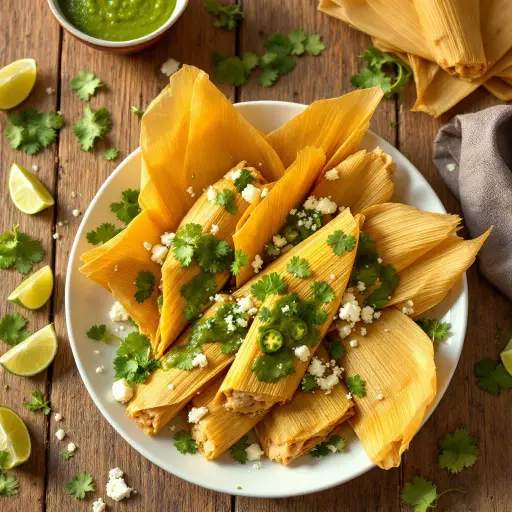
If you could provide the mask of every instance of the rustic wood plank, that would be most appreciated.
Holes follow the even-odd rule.
[[[212,66],[211,52],[213,48],[230,53],[234,50],[235,34],[214,29],[212,20],[202,7],[202,0],[192,0],[181,19],[159,43],[139,54],[122,57],[110,55],[89,49],[66,34],[63,43],[61,109],[67,114],[70,124],[76,122],[86,104],[78,99],[69,88],[69,81],[81,70],[94,71],[107,86],[90,101],[90,108],[105,106],[112,112],[114,126],[111,134],[90,153],[81,152],[75,137],[69,129],[62,136],[60,147],[60,160],[63,170],[58,186],[59,204],[57,217],[70,220],[62,230],[63,237],[57,245],[56,262],[57,284],[55,298],[56,328],[63,340],[67,338],[64,314],[64,283],[69,251],[80,220],[72,217],[70,213],[73,208],[85,210],[101,185],[117,164],[103,161],[102,154],[111,144],[120,149],[122,159],[138,146],[139,120],[129,111],[132,104],[145,108],[167,83],[167,79],[160,71],[161,64],[170,57],[185,63],[192,64],[211,72]],[[80,451],[71,461],[64,461],[59,457],[57,449],[50,450],[47,507],[47,511],[78,510],[90,510],[93,499],[102,496],[109,505],[109,510],[153,510],[157,507],[167,510],[210,511],[229,512],[231,505],[229,497],[193,486],[171,475],[150,463],[128,445],[114,430],[95,407],[80,379],[69,347],[65,342],[54,368],[52,399],[64,416],[63,428],[70,432],[69,439],[75,441]],[[138,491],[137,495],[119,505],[106,498],[105,487],[110,469],[117,466],[125,471],[128,484]],[[77,472],[86,470],[95,476],[97,492],[83,503],[79,503],[64,494],[63,487]],[[56,445],[54,434],[57,426],[54,422],[51,426],[50,444]],[[224,92],[233,99],[235,93],[231,87],[224,87]],[[77,192],[77,199],[72,199],[72,192]]]
[[[46,94],[46,88],[58,89],[59,30],[43,0],[34,3],[33,9],[28,10],[22,0],[17,1],[0,3],[0,19],[2,23],[0,30],[0,68],[17,59],[30,57],[36,59],[38,66],[38,78],[30,97],[18,109],[36,108],[42,111],[55,111],[57,107],[57,94]],[[0,403],[13,409],[23,418],[29,429],[32,442],[32,455],[28,462],[19,468],[9,472],[18,478],[20,489],[19,496],[12,498],[0,498],[2,511],[39,510],[43,509],[46,462],[46,433],[48,420],[43,414],[30,412],[21,406],[23,401],[29,399],[32,391],[47,392],[47,371],[33,378],[22,378],[0,371]],[[31,170],[32,165],[39,165],[37,175],[52,194],[54,194],[56,169],[55,160],[58,148],[55,144],[35,156],[29,156],[19,151],[14,151],[2,133],[0,144],[2,213],[0,217],[1,232],[12,229],[13,224],[19,224],[21,230],[34,238],[41,239],[45,252],[44,260],[33,268],[37,269],[52,262],[53,254],[52,236],[54,209],[50,208],[34,216],[25,215],[16,209],[9,198],[8,185],[9,169],[13,161]],[[2,285],[0,289],[0,316],[9,313],[19,312],[28,319],[28,328],[32,333],[49,323],[51,311],[50,302],[38,311],[30,312],[7,302],[7,296],[24,280],[20,273],[13,271],[2,271]],[[0,113],[0,128],[3,133],[7,125],[6,113]],[[10,347],[1,343],[1,353]],[[5,384],[9,386],[8,392],[4,388]]]

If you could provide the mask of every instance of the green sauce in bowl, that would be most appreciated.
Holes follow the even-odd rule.
[[[176,0],[58,0],[63,15],[78,29],[90,36],[110,41],[126,41],[145,36],[153,32],[166,23],[176,7]]]

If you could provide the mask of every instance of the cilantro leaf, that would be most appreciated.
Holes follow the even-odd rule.
[[[346,351],[346,350],[343,344],[337,339],[333,339],[327,342],[327,346],[328,352],[332,359],[334,359],[338,361],[343,357]]]
[[[315,458],[320,458],[328,455],[329,453],[329,449],[328,449],[326,444],[325,443],[321,443],[319,444],[309,451],[309,455],[310,455]]]
[[[344,452],[346,444],[344,439],[340,435],[334,434],[328,440],[324,442],[319,444],[308,453],[313,457],[320,458],[329,455],[329,453],[333,453]]]
[[[251,172],[246,169],[242,169],[238,178],[235,179],[234,184],[236,189],[240,193],[250,184],[254,184],[256,181],[255,177],[251,173]]]
[[[110,204],[110,208],[119,220],[127,225],[141,212],[138,201],[139,197],[139,190],[133,189],[127,189],[121,192],[122,198],[120,202],[115,202]]]
[[[246,77],[248,78],[250,73],[254,68],[258,66],[259,62],[259,57],[255,54],[251,52],[244,52],[242,57],[242,61],[243,61],[246,73]]]
[[[291,55],[295,55],[299,56],[303,54],[305,50],[304,44],[308,37],[306,32],[302,29],[294,29],[289,33],[289,38],[292,45]]]
[[[23,328],[26,326],[26,319],[19,313],[15,313],[13,314],[5,314],[0,320],[0,340],[12,346],[19,344],[21,342],[30,336],[30,333]]]
[[[200,237],[196,246],[195,254],[197,262],[203,271],[210,273],[214,273],[223,272],[227,270],[229,262],[232,258],[233,251],[231,247],[226,241],[216,239],[213,235],[205,234]]]
[[[18,482],[15,476],[0,473],[0,496],[10,497],[18,494]]]
[[[247,456],[246,449],[249,445],[248,440],[248,436],[244,435],[243,437],[229,448],[231,454],[234,460],[244,465],[247,461]]]
[[[136,106],[132,105],[130,108],[131,112],[136,115],[139,119],[142,119],[143,115],[144,115],[145,111],[140,109]]]
[[[155,275],[151,272],[142,270],[138,272],[137,277],[135,283],[137,290],[134,294],[135,299],[138,303],[142,303],[149,298],[152,294],[154,290],[155,286]]]
[[[84,101],[89,101],[91,97],[95,94],[96,90],[97,89],[103,86],[103,84],[100,79],[96,77],[94,73],[86,71],[80,71],[76,77],[71,80],[71,87],[75,92],[80,99]]]
[[[19,272],[23,274],[27,274],[32,270],[33,264],[41,261],[44,253],[40,241],[33,239],[24,233],[19,231],[18,226],[14,225],[13,232],[4,232],[0,237],[0,268],[5,269],[13,267]]]
[[[43,148],[47,147],[56,139],[57,131],[61,129],[63,125],[63,118],[61,114],[50,112],[40,112],[35,109],[29,109],[18,112],[12,112],[7,115],[8,125],[5,134],[14,149],[18,149],[30,155],[35,155]]]
[[[314,295],[315,299],[321,302],[326,304],[331,302],[335,299],[335,294],[333,290],[327,282],[323,281],[317,281],[311,284],[311,289]]]
[[[93,245],[96,245],[108,242],[109,240],[113,238],[123,230],[118,228],[114,225],[110,223],[103,223],[97,228],[86,233],[86,237],[87,241]]]
[[[86,472],[81,472],[74,477],[65,487],[65,493],[75,498],[80,500],[84,499],[87,492],[95,491],[95,485],[94,480],[92,476]]]
[[[185,309],[185,316],[187,320],[191,321],[197,317],[200,313],[200,306],[204,304],[208,304],[210,300],[209,297],[215,294],[217,290],[217,283],[214,275],[205,272],[201,272],[193,278],[187,283],[180,288],[180,295],[187,301],[187,305]]]
[[[290,54],[293,48],[293,44],[287,36],[279,32],[272,34],[265,42],[264,45],[270,52],[274,53],[279,56],[286,56]]]
[[[272,314],[270,310],[266,307],[262,307],[259,311],[258,316],[259,320],[265,323],[269,322],[272,316]]]
[[[35,412],[41,411],[44,415],[48,416],[51,412],[51,408],[49,406],[49,401],[47,401],[42,393],[38,391],[36,391],[31,394],[32,398],[30,402],[23,402],[23,406],[30,411]]]
[[[85,107],[82,116],[77,123],[73,124],[73,131],[76,136],[77,137],[82,151],[89,151],[93,146],[96,139],[101,138],[110,131],[112,124],[110,114],[106,108],[101,107],[94,111],[87,107]]]
[[[439,441],[439,446],[441,451],[439,457],[439,464],[441,468],[446,469],[453,473],[459,473],[465,468],[473,466],[478,457],[478,440],[469,434],[468,430],[466,428],[462,429],[458,429],[452,434],[447,434],[444,438]]]
[[[67,450],[64,450],[60,452],[60,454],[61,458],[65,460],[69,460],[74,457],[75,453],[75,451],[72,452]]]
[[[251,368],[259,381],[272,383],[277,381],[281,378],[295,373],[294,362],[293,356],[288,349],[282,349],[278,352],[270,354],[261,354],[255,358]]]
[[[235,256],[234,260],[231,265],[231,271],[234,276],[238,275],[242,267],[248,264],[248,256],[240,249],[235,252]]]
[[[264,276],[259,280],[251,286],[250,290],[252,295],[258,299],[262,301],[270,294],[284,294],[287,290],[287,285],[284,279],[275,272]]]
[[[223,189],[217,194],[216,203],[214,204],[224,207],[227,212],[233,215],[237,213],[238,209],[235,203],[235,196],[234,192],[228,189]]]
[[[191,433],[185,430],[180,430],[175,434],[174,439],[174,445],[179,452],[183,454],[193,454],[197,453],[198,449],[196,442],[192,439]]]
[[[216,72],[215,76],[217,81],[222,83],[222,82],[226,81],[237,87],[245,84],[248,78],[248,73],[245,62],[237,56],[225,58],[220,54],[217,53],[214,57],[216,64]]]
[[[88,338],[97,341],[103,341],[107,343],[112,339],[122,340],[119,337],[110,332],[107,328],[105,324],[101,324],[99,325],[93,325],[86,333]]]
[[[304,45],[305,50],[309,55],[316,56],[320,55],[321,52],[325,50],[325,46],[321,40],[321,36],[318,34],[311,34],[307,36],[307,39]]]
[[[360,375],[354,375],[356,376],[351,376],[347,378],[347,385],[351,394],[361,398],[366,395],[366,382],[361,379]]]
[[[270,68],[265,68],[261,74],[260,73],[259,80],[260,84],[264,87],[271,87],[275,82],[279,76],[279,72],[277,70]]]
[[[119,156],[120,153],[118,149],[111,147],[104,153],[103,158],[104,160],[108,161],[112,161],[116,160]]]
[[[344,451],[346,447],[346,444],[345,439],[340,436],[336,434],[333,434],[327,442],[327,446],[330,447],[330,446],[335,448],[335,453]]]
[[[390,298],[399,282],[399,276],[395,269],[392,265],[379,265],[378,272],[378,278],[380,282],[380,287],[376,288],[368,295],[364,301],[366,305],[369,305],[375,309],[383,309],[388,303]]]
[[[309,262],[305,258],[301,258],[294,256],[290,261],[286,267],[287,271],[294,275],[295,277],[300,278],[305,278],[310,277],[312,273],[311,271]]]
[[[309,392],[314,390],[318,388],[318,385],[317,380],[315,376],[310,374],[306,374],[303,378],[301,382],[301,390],[304,392]]]
[[[507,372],[502,363],[497,364],[491,358],[485,358],[474,365],[474,373],[478,380],[478,384],[481,389],[495,395],[499,395],[504,389],[512,389],[512,376]]]
[[[346,251],[352,251],[356,245],[356,238],[351,235],[346,235],[342,230],[337,230],[328,236],[327,241],[328,245],[332,247],[335,254],[339,256]]]
[[[244,15],[238,3],[231,5],[222,5],[217,2],[217,0],[206,0],[204,4],[205,9],[217,19],[214,22],[214,26],[226,30],[231,31],[237,27],[239,22],[243,21]]]
[[[449,322],[441,322],[440,320],[433,318],[422,318],[415,321],[422,329],[431,339],[433,343],[436,343],[444,340],[448,336],[451,325]]]
[[[201,353],[201,348],[190,343],[180,346],[172,347],[162,361],[163,367],[164,369],[177,368],[184,370],[192,370],[194,367],[192,362],[197,355]]]
[[[437,488],[432,482],[427,480],[421,476],[415,476],[412,481],[406,483],[403,489],[401,496],[403,503],[414,507],[414,512],[426,512],[428,508],[433,508],[438,497]]]

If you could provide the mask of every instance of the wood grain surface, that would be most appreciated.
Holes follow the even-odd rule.
[[[385,472],[376,468],[348,484],[310,496],[277,500],[240,499],[206,490],[184,482],[150,463],[123,441],[95,407],[80,378],[68,344],[64,311],[64,286],[68,256],[80,219],[70,215],[73,208],[84,212],[101,184],[117,165],[102,159],[103,152],[112,145],[120,149],[122,159],[138,146],[139,121],[130,111],[130,104],[145,108],[168,81],[158,68],[169,56],[213,73],[212,51],[217,50],[229,55],[245,51],[263,52],[263,40],[275,31],[287,32],[296,26],[321,34],[328,49],[319,57],[300,57],[296,69],[266,90],[253,78],[240,89],[222,84],[221,89],[232,101],[281,100],[308,103],[318,99],[341,95],[351,90],[350,77],[360,68],[358,57],[371,42],[366,36],[316,11],[316,0],[244,0],[245,21],[238,31],[227,32],[214,28],[211,17],[202,9],[202,0],[192,0],[182,17],[157,45],[133,56],[115,56],[89,49],[61,30],[43,0],[13,0],[0,2],[0,67],[21,57],[35,57],[40,71],[35,89],[24,106],[63,112],[66,124],[57,143],[33,158],[12,150],[4,135],[0,139],[1,199],[0,225],[2,232],[17,224],[27,233],[42,240],[46,255],[41,265],[50,263],[55,270],[56,284],[52,301],[38,312],[22,312],[29,320],[29,329],[33,331],[54,321],[59,337],[59,353],[49,371],[29,380],[0,372],[0,403],[16,410],[28,424],[34,448],[29,462],[12,472],[20,481],[20,494],[14,498],[0,498],[0,511],[62,511],[91,510],[94,498],[104,496],[108,470],[117,466],[125,470],[127,483],[138,491],[135,496],[118,504],[108,499],[108,510],[212,512],[300,512],[337,511],[364,512],[409,510],[401,505],[399,495],[404,482],[419,473],[434,480],[440,488],[461,487],[468,493],[446,495],[437,509],[445,511],[512,512],[512,494],[510,462],[512,458],[510,393],[495,398],[477,388],[473,374],[473,363],[486,356],[496,357],[500,348],[493,337],[497,331],[511,326],[510,304],[472,268],[468,274],[470,293],[469,323],[464,351],[451,385],[434,414],[417,435],[400,468]],[[412,84],[402,99],[382,101],[372,121],[371,128],[402,151],[427,178],[449,211],[461,213],[459,205],[442,182],[432,164],[432,141],[439,127],[456,113],[472,112],[497,103],[486,91],[477,91],[440,120],[409,112],[415,98]],[[81,152],[71,129],[86,105],[73,94],[68,83],[81,70],[93,71],[106,85],[88,104],[94,109],[103,105],[113,113],[113,131],[90,153]],[[13,161],[29,168],[34,164],[39,165],[38,176],[56,198],[56,207],[30,218],[15,210],[8,196],[8,170]],[[464,425],[480,438],[480,458],[476,465],[457,476],[437,468],[438,438]],[[81,470],[94,475],[98,492],[81,503],[64,494],[64,485]],[[36,389],[49,393],[53,410],[64,415],[62,423],[24,409],[21,403]],[[22,279],[18,273],[3,271],[0,304],[0,315],[20,310],[6,302],[6,297]],[[58,456],[68,440],[75,442],[79,450],[74,458],[66,462]],[[69,223],[56,229],[62,236],[57,242],[51,237],[58,220]],[[60,426],[68,433],[65,442],[59,442],[54,434]],[[0,115],[1,131],[6,127],[5,115]],[[47,95],[47,86],[57,91]],[[390,121],[400,122],[391,128]]]

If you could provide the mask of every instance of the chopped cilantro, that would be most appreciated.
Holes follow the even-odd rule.
[[[303,378],[301,382],[301,390],[304,392],[309,392],[317,389],[318,385],[317,380],[315,376],[310,374],[306,374]]]
[[[263,307],[261,308],[260,309],[258,315],[259,320],[265,323],[269,322],[272,316],[271,312],[267,307]]]
[[[91,97],[95,94],[96,90],[97,89],[103,86],[103,84],[100,79],[96,77],[94,73],[86,71],[80,71],[76,77],[71,80],[71,87],[75,92],[80,99],[84,101],[89,101]]]
[[[191,264],[198,242],[201,236],[202,227],[198,224],[189,223],[177,232],[172,244],[173,252],[174,256],[178,261],[182,267],[186,267]]]
[[[40,241],[33,239],[24,233],[19,231],[18,226],[14,225],[13,232],[4,232],[0,237],[0,269],[7,269],[12,267],[19,272],[23,274],[27,274],[32,270],[33,264],[41,261],[44,253]]]
[[[270,52],[275,54],[279,56],[287,56],[292,52],[293,48],[293,44],[287,36],[281,33],[277,32],[272,35],[265,41],[264,45]]]
[[[15,476],[5,474],[0,472],[0,496],[10,497],[18,494],[18,482]]]
[[[69,460],[74,457],[75,453],[75,451],[62,450],[60,453],[61,458],[65,460]]]
[[[325,50],[325,46],[321,40],[321,36],[318,34],[309,34],[304,46],[305,50],[309,55],[316,56],[320,55],[321,52]]]
[[[286,267],[288,272],[292,273],[295,277],[300,278],[305,278],[310,277],[312,273],[311,271],[309,262],[304,258],[300,258],[294,255]]]
[[[407,482],[404,487],[401,494],[401,498],[404,504],[410,505],[414,507],[413,512],[425,512],[431,508],[436,508],[438,499],[444,494],[451,491],[466,492],[459,489],[449,489],[439,494],[438,494],[436,485],[421,476],[415,476],[411,482]]]
[[[216,52],[214,55],[214,61],[216,68],[216,80],[220,82],[226,81],[236,86],[244,85],[250,76],[251,72],[258,63],[259,59],[255,54],[246,51],[241,58],[237,56],[226,58],[221,52]]]
[[[12,346],[19,344],[21,342],[30,336],[30,333],[24,329],[26,325],[26,319],[19,313],[15,313],[13,314],[5,314],[0,320],[0,340]]]
[[[495,395],[499,395],[503,391],[507,389],[512,389],[512,376],[507,371],[502,363],[497,364],[491,358],[485,358],[478,362],[474,366],[474,373],[478,380],[478,384],[481,389]]]
[[[246,449],[249,445],[248,440],[248,436],[244,435],[243,437],[229,448],[231,454],[234,460],[244,465],[247,461],[247,456]]]
[[[133,189],[127,189],[121,192],[122,197],[120,202],[115,202],[110,204],[110,208],[119,220],[127,225],[141,212],[138,201],[139,197],[139,190]]]
[[[256,298],[262,301],[270,294],[284,294],[287,290],[287,285],[284,279],[275,272],[264,276],[259,280],[251,286],[250,290],[252,295]]]
[[[116,340],[123,341],[119,337],[110,332],[107,328],[105,324],[98,325],[93,325],[87,332],[87,338],[97,341],[103,341],[107,343],[111,340],[115,339]]]
[[[220,5],[217,0],[205,0],[204,6],[207,11],[215,17],[214,26],[226,30],[231,31],[237,27],[244,17],[240,4],[236,3],[232,5]]]
[[[364,304],[369,305],[375,309],[381,309],[385,307],[399,282],[399,276],[395,269],[392,265],[379,265],[378,277],[380,282],[380,287],[374,289],[367,296]]]
[[[86,237],[87,241],[93,245],[96,245],[108,242],[112,238],[122,231],[122,229],[118,228],[114,225],[110,223],[102,223],[99,227],[86,233]]]
[[[248,264],[248,256],[240,249],[235,252],[234,262],[231,265],[231,271],[234,276],[238,275],[242,267]]]
[[[279,72],[275,69],[265,68],[259,77],[260,84],[264,87],[271,87],[275,83],[279,76]]]
[[[272,383],[277,381],[282,378],[295,373],[293,353],[287,348],[271,354],[261,354],[255,358],[251,368],[259,381]]]
[[[346,251],[352,251],[356,245],[356,238],[351,235],[346,235],[342,230],[337,230],[327,237],[327,241],[328,245],[332,247],[335,254],[339,256]]]
[[[179,452],[183,454],[193,454],[197,453],[198,449],[196,442],[192,439],[191,433],[185,430],[180,430],[175,434],[174,439],[174,445]]]
[[[223,189],[217,194],[216,203],[218,205],[224,207],[225,210],[232,215],[237,213],[238,209],[235,203],[235,196],[234,192],[228,189]]]
[[[289,35],[289,39],[292,44],[292,48],[290,54],[299,56],[303,54],[305,50],[304,44],[308,37],[307,33],[302,29],[293,29]]]
[[[448,336],[451,325],[449,322],[443,322],[437,319],[433,318],[423,318],[415,321],[431,339],[433,343],[436,343],[444,340]]]
[[[351,376],[347,378],[347,385],[351,394],[360,398],[366,396],[366,382],[358,375],[354,375],[356,376]]]
[[[134,294],[135,299],[138,303],[142,303],[149,298],[152,294],[154,290],[155,286],[155,275],[151,272],[142,270],[138,272],[138,274],[135,283],[137,290]]]
[[[63,118],[61,114],[50,112],[40,112],[35,109],[28,109],[18,112],[12,112],[7,115],[8,125],[5,134],[14,149],[18,149],[30,155],[35,155],[43,148],[47,147],[56,139],[57,133],[63,126]]]
[[[51,408],[49,406],[49,401],[45,400],[44,395],[40,391],[36,391],[31,394],[32,398],[30,402],[23,402],[23,406],[30,411],[35,412],[41,411],[44,415],[48,416],[51,412]]]
[[[140,109],[136,106],[132,105],[130,108],[131,112],[136,115],[139,119],[142,119],[143,115],[144,115],[145,111]]]
[[[239,177],[235,179],[234,184],[236,189],[240,193],[250,184],[255,184],[256,180],[249,170],[245,169],[242,169]]]
[[[101,107],[94,111],[87,107],[85,107],[82,116],[77,123],[74,124],[73,131],[76,136],[77,137],[82,151],[90,151],[94,144],[96,138],[102,138],[110,131],[112,124],[110,114],[106,108]]]
[[[118,149],[111,147],[104,153],[103,158],[104,160],[108,161],[112,161],[116,160],[119,156],[120,153]]]
[[[316,281],[311,284],[311,289],[314,295],[315,299],[321,302],[326,304],[331,302],[335,299],[335,294],[333,290],[327,282],[323,281]]]
[[[332,358],[338,361],[344,356],[346,350],[343,344],[337,339],[333,339],[327,342],[327,348],[328,352],[331,357]]]
[[[441,468],[446,469],[453,473],[459,473],[465,468],[473,466],[478,457],[478,440],[469,434],[468,429],[458,429],[452,434],[447,434],[444,438],[439,441],[439,446],[441,451],[439,457],[439,464]]]
[[[200,306],[210,303],[210,297],[216,293],[217,289],[217,283],[214,275],[203,272],[201,272],[193,278],[187,283],[180,288],[180,294],[187,302],[185,309],[185,316],[188,321],[191,321],[197,317],[200,313]]]
[[[400,123],[397,121],[391,121],[387,124],[391,127],[395,127]]]
[[[346,444],[344,438],[334,433],[328,440],[324,442],[319,444],[308,453],[315,458],[320,458],[329,455],[329,453],[336,453],[345,451]]]
[[[86,472],[81,472],[74,477],[65,487],[65,493],[77,499],[83,500],[87,492],[95,491],[95,485],[94,480],[92,476]]]

